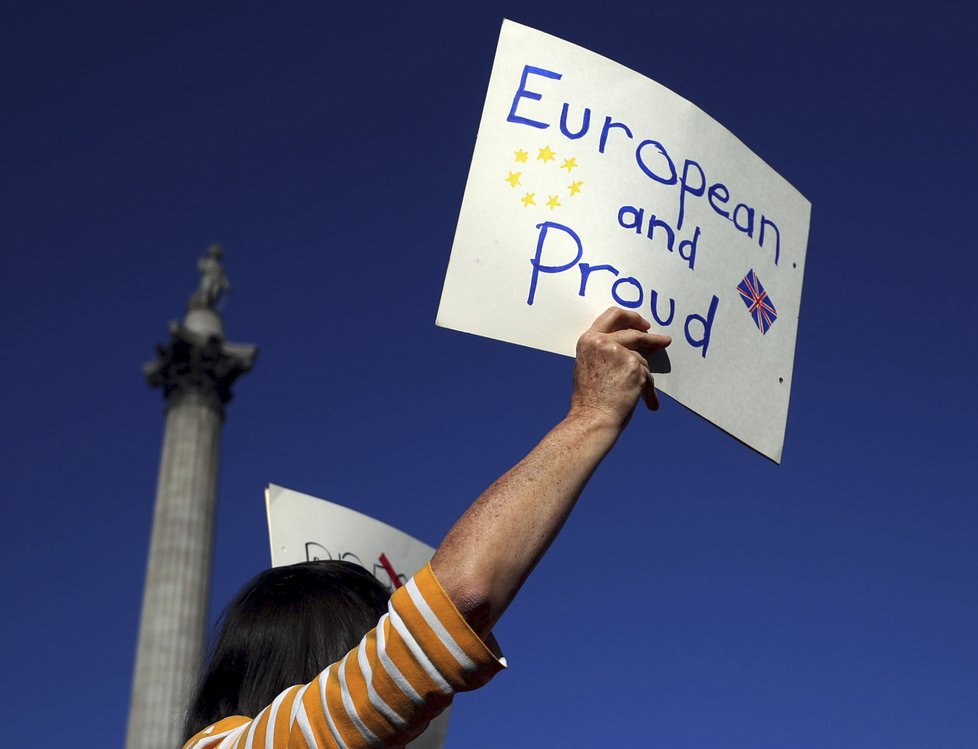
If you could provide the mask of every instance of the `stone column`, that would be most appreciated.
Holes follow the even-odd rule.
[[[170,323],[170,343],[158,347],[158,357],[143,368],[149,384],[162,388],[166,403],[166,419],[140,625],[126,743],[126,749],[179,749],[187,695],[193,684],[205,649],[221,432],[225,404],[230,400],[233,380],[250,369],[256,354],[256,347],[224,341],[221,314],[212,307],[215,300],[197,290],[183,323]]]

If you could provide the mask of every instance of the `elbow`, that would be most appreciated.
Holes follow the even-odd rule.
[[[494,600],[492,583],[489,577],[470,570],[454,568],[445,568],[437,553],[431,564],[435,574],[452,603],[472,629],[483,639],[489,635],[493,626],[501,613]]]
[[[460,588],[450,597],[461,615],[472,629],[484,640],[490,635],[491,631],[501,612],[496,611],[487,589],[478,585]]]

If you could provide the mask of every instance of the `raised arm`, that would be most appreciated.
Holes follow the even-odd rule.
[[[559,532],[589,478],[626,426],[640,396],[653,411],[659,404],[645,354],[671,344],[670,337],[647,332],[650,324],[636,313],[613,307],[604,312],[578,340],[571,404],[567,416],[516,466],[491,485],[460,518],[440,545],[431,562],[432,569],[456,607],[479,635],[485,638]]]
[[[451,701],[454,693],[479,687],[502,667],[483,641],[559,531],[591,474],[625,427],[640,395],[653,410],[659,406],[644,354],[670,344],[669,337],[647,333],[649,324],[635,313],[613,308],[603,313],[579,340],[570,412],[529,455],[486,490],[453,527],[426,568],[392,596],[389,612],[342,661],[326,668],[312,682],[285,690],[255,717],[231,716],[197,733],[185,746],[194,749],[303,746],[311,749],[401,746],[413,739]]]

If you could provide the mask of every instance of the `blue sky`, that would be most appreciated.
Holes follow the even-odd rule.
[[[566,358],[436,328],[433,323],[500,24],[505,16],[587,47],[660,81],[722,122],[813,202],[812,224],[784,459],[777,467],[669,399],[658,414],[639,413],[586,492],[566,529],[497,630],[512,667],[485,690],[457,701],[448,747],[548,746],[777,747],[973,747],[978,739],[978,537],[974,328],[975,82],[975,16],[963,3],[653,4],[479,3],[353,10],[306,0],[292,3],[37,3],[8,14],[0,34],[2,96],[2,411],[8,424],[0,451],[4,501],[3,711],[5,744],[113,746],[123,741],[162,428],[162,401],[139,372],[197,284],[195,262],[210,242],[223,242],[234,292],[224,312],[229,338],[259,344],[257,368],[239,382],[225,425],[214,567],[214,613],[246,579],[269,563],[262,491],[270,481],[350,505],[435,545],[472,498],[527,451],[566,409],[572,363]]]

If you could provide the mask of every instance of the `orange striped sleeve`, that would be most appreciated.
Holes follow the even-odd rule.
[[[480,688],[505,666],[505,660],[498,659],[462,618],[428,565],[392,595],[388,612],[355,649],[320,674],[312,683],[285,691],[253,721],[241,717],[226,719],[191,739],[184,749],[216,749],[223,740],[236,749],[359,749],[400,746],[415,738],[452,700],[455,693]]]
[[[448,681],[453,692],[467,691],[481,687],[505,666],[505,661],[496,658],[480,637],[473,631],[458,612],[436,578],[429,565],[405,585],[409,600],[399,611],[403,610],[402,618],[433,665]]]
[[[184,749],[214,749],[223,741],[235,732],[251,723],[249,719],[242,716],[232,716],[222,720],[198,733],[185,743]]]
[[[266,737],[269,731],[269,725],[271,708],[263,710],[252,722],[252,725],[245,734],[239,741],[240,747],[264,747]]]

